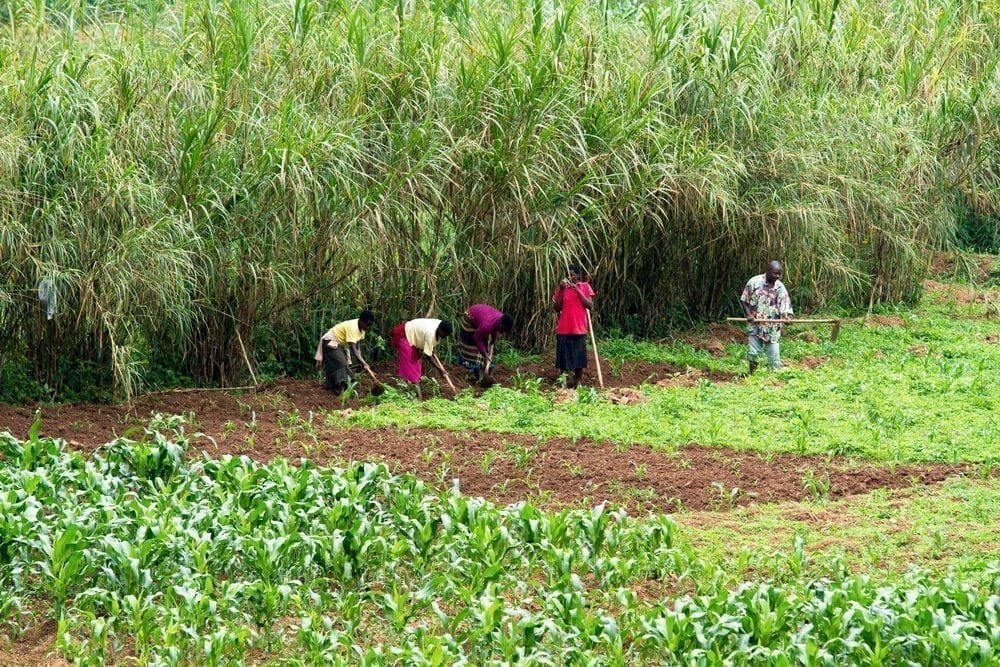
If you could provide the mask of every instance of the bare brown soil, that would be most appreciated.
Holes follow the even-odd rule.
[[[720,322],[708,324],[703,334],[686,334],[679,339],[696,349],[706,351],[716,357],[724,357],[726,353],[726,345],[734,343],[746,342],[746,334],[743,329],[734,325]]]
[[[953,252],[935,252],[932,258],[930,268],[930,275],[953,283],[955,278],[960,272],[968,271],[972,280],[978,283],[986,282],[991,276],[996,264],[997,258],[992,255],[972,255],[962,267],[957,266],[958,256]]]
[[[0,667],[44,666],[49,667],[62,667],[70,665],[61,655],[56,646],[57,636],[57,623],[53,620],[49,619],[31,626],[21,636],[14,640],[0,636]]]
[[[808,355],[803,357],[794,364],[806,369],[812,370],[822,365],[828,361],[829,357],[823,356],[814,356]]]
[[[643,361],[616,361],[612,364],[605,359],[600,360],[605,388],[632,388],[643,384],[674,385],[677,378],[683,377],[695,385],[702,378],[716,382],[731,382],[737,377],[733,374],[719,371],[710,372],[668,364],[655,364]],[[521,363],[516,370],[498,366],[494,374],[495,381],[504,386],[517,386],[518,378],[540,378],[544,388],[554,388],[561,387],[560,372],[554,367],[554,358],[546,354],[541,362]],[[597,387],[599,381],[592,350],[588,350],[588,365],[583,374],[583,385]],[[467,378],[463,378],[462,384],[455,382],[457,387],[469,386]],[[432,370],[429,375],[436,378],[436,373]]]
[[[865,493],[875,488],[939,482],[963,469],[942,465],[900,466],[893,471],[874,465],[849,465],[842,460],[786,455],[760,456],[754,453],[691,445],[674,452],[659,451],[643,445],[624,447],[584,440],[573,442],[564,438],[541,440],[533,436],[472,431],[460,432],[426,429],[366,429],[336,424],[341,401],[312,381],[284,381],[263,392],[241,394],[216,391],[189,391],[152,394],[141,398],[132,408],[86,404],[66,404],[41,407],[44,435],[65,438],[73,447],[90,450],[118,436],[142,437],[142,428],[152,412],[195,415],[188,431],[206,434],[193,440],[190,449],[215,457],[223,454],[246,455],[260,462],[282,457],[295,461],[305,456],[323,464],[341,464],[346,461],[384,461],[397,471],[407,471],[444,488],[457,482],[463,492],[508,504],[527,499],[548,507],[589,505],[604,501],[638,510],[725,509],[756,502],[805,499],[819,487],[805,480],[829,480],[827,498]],[[0,406],[0,429],[25,438],[34,419],[34,407]],[[609,398],[627,402],[644,400],[641,390],[609,389]],[[359,408],[357,400],[345,409]]]
[[[905,327],[905,322],[901,317],[897,316],[873,315],[866,319],[866,326],[898,327]]]

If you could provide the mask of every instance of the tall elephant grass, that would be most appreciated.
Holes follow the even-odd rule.
[[[430,314],[454,317],[469,301],[489,300],[515,315],[522,344],[543,345],[552,327],[547,296],[568,262],[581,261],[592,269],[601,324],[650,329],[671,318],[711,317],[730,309],[742,282],[772,258],[782,258],[797,306],[855,306],[913,298],[930,249],[949,244],[968,215],[995,225],[1000,207],[998,2],[880,1],[877,8],[852,0],[644,2],[520,0],[512,3],[378,2],[152,0],[140,3],[9,2],[0,45],[0,144],[4,169],[0,175],[0,317],[5,353],[28,357],[39,376],[57,387],[69,360],[98,364],[126,395],[138,390],[151,364],[167,364],[201,381],[240,382],[265,355],[286,357],[337,318],[368,304],[382,314],[384,330],[399,319]],[[47,321],[35,290],[44,279],[58,286],[58,315]]]

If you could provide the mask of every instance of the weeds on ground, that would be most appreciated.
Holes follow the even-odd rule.
[[[584,387],[569,404],[556,402],[552,393],[543,391],[538,378],[520,377],[513,388],[493,387],[478,397],[463,393],[454,401],[428,401],[416,412],[407,400],[390,395],[373,410],[360,410],[349,419],[364,426],[424,426],[459,430],[476,429],[612,442],[625,445],[641,443],[666,449],[694,442],[760,452],[765,458],[775,453],[832,454],[878,461],[997,464],[1000,460],[1000,426],[993,416],[1000,411],[1000,346],[984,343],[996,326],[986,319],[956,317],[946,306],[925,302],[916,315],[890,313],[865,325],[859,321],[844,323],[838,344],[789,338],[782,353],[792,364],[778,374],[762,371],[748,378],[730,382],[701,381],[696,387],[646,387],[649,402],[633,405],[612,405],[595,387]],[[613,343],[605,352],[614,358],[677,359],[677,348],[625,340]],[[830,360],[811,369],[793,365],[803,355],[826,356]],[[744,362],[735,355],[717,361],[735,369]],[[889,317],[904,317],[905,326],[882,325]],[[909,348],[926,344],[928,353],[916,357]]]

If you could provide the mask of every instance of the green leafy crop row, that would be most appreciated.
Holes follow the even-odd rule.
[[[341,470],[279,460],[263,466],[244,458],[185,460],[185,440],[151,432],[145,442],[115,441],[88,455],[66,450],[60,441],[37,438],[37,430],[24,442],[0,435],[0,622],[17,632],[51,614],[58,621],[59,649],[84,665],[135,657],[142,664],[240,664],[249,659],[287,664],[622,664],[678,662],[689,664],[994,664],[1000,657],[1000,568],[988,568],[975,583],[913,571],[895,585],[882,585],[833,565],[827,578],[743,583],[704,563],[666,515],[639,520],[604,507],[548,513],[525,504],[502,509],[458,492],[435,493],[413,477],[392,475],[381,465],[359,464]],[[784,557],[792,567],[807,559],[799,540]]]

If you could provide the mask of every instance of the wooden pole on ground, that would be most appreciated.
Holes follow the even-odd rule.
[[[604,382],[595,338],[590,311],[589,309],[586,310],[587,316],[587,320],[589,333],[593,349],[599,384],[600,388],[604,389]]]
[[[236,332],[237,340],[239,344],[242,355],[253,382],[255,386],[258,385],[258,382],[248,355],[238,328],[237,327]]]

